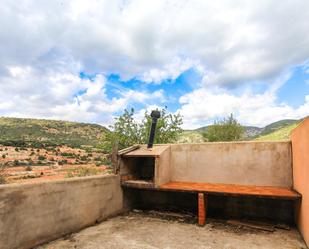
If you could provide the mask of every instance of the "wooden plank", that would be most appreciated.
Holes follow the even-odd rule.
[[[154,184],[153,181],[141,180],[125,180],[127,181],[122,181],[121,184],[123,187],[135,188],[142,189],[152,189],[154,188]]]
[[[122,156],[127,157],[159,157],[165,150],[169,148],[169,145],[156,145],[152,148],[150,148],[148,149],[145,145],[141,146],[138,149],[127,152]]]
[[[260,230],[271,232],[272,232],[276,229],[274,229],[274,225],[259,222],[249,221],[243,221],[233,220],[229,220],[228,219],[227,224],[230,224],[243,227],[247,227],[255,229]]]
[[[138,149],[142,146],[139,145],[135,145],[131,146],[127,148],[120,150],[118,153],[119,156],[124,155],[125,155],[125,154]]]
[[[205,225],[206,217],[205,201],[204,197],[204,193],[198,193],[198,223],[200,226],[204,226]]]
[[[301,198],[301,195],[295,191],[287,188],[278,187],[260,186],[239,185],[229,184],[200,183],[184,182],[169,182],[158,187],[162,190],[178,191],[195,192],[201,192],[222,195],[248,196],[260,197],[264,197],[284,199],[297,199]]]

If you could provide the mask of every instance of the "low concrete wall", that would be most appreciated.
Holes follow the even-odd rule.
[[[293,171],[294,189],[301,193],[302,197],[301,203],[298,204],[296,208],[296,223],[306,242],[309,246],[309,118],[307,118],[296,128],[293,131],[291,135],[292,146],[293,156]]]
[[[270,186],[292,187],[291,143],[288,140],[283,142],[229,142],[215,143],[193,144],[177,144],[171,145],[171,181],[197,182],[236,184]]]
[[[31,184],[13,184],[0,186],[0,249],[26,248],[30,248],[34,246],[57,238],[85,227],[89,226],[110,216],[119,213],[122,209],[122,193],[119,182],[119,177],[115,175],[109,175],[105,176],[96,176],[70,179]]]

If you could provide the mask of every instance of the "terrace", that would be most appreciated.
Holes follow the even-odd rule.
[[[309,119],[305,119],[292,133],[291,140],[278,142],[245,142],[157,145],[149,150],[145,146],[135,147],[119,152],[114,162],[114,174],[106,176],[97,176],[29,184],[14,184],[0,187],[1,223],[0,230],[1,240],[0,248],[30,248],[41,245],[42,248],[222,248],[305,248],[309,241],[309,156],[307,152],[309,148]]]

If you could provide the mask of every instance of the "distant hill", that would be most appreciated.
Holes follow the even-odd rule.
[[[12,145],[25,144],[38,145],[42,144],[59,145],[67,145],[72,147],[89,146],[96,146],[99,144],[101,136],[108,131],[108,129],[97,124],[92,124],[72,122],[54,120],[34,119],[12,118],[0,117],[0,144]]]
[[[262,134],[256,138],[254,139],[260,141],[272,140],[276,140],[289,139],[289,136],[292,130],[298,126],[299,122],[295,122],[297,123],[288,124],[285,126],[281,126],[283,127],[276,129],[278,130],[273,130],[273,131],[267,134]]]
[[[244,135],[245,138],[250,137],[256,136],[260,134],[263,130],[263,128],[261,128],[253,126],[244,126],[245,130]],[[206,132],[206,131],[209,126],[205,126],[191,131],[195,132],[194,131],[199,133],[203,133]]]
[[[288,126],[299,123],[302,120],[288,119],[284,119],[270,124],[264,127],[259,135],[266,135]]]
[[[291,131],[293,129],[302,121],[302,119],[298,120],[292,119],[285,119],[270,124],[262,128],[257,127],[253,126],[245,126],[245,130],[243,138],[245,140],[277,140],[288,139]],[[178,142],[188,142],[192,143],[197,142],[202,142],[203,140],[202,133],[206,132],[206,131],[209,126],[205,126],[194,130],[188,130],[183,133]]]

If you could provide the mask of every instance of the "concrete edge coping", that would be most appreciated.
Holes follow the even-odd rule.
[[[118,175],[110,173],[112,174],[97,175],[91,176],[75,177],[62,179],[54,180],[48,180],[40,182],[35,182],[13,183],[0,185],[0,191],[5,189],[16,188],[23,186],[23,187],[28,188],[36,186],[42,186],[50,184],[60,184],[70,182],[83,182],[92,180],[96,179],[113,178],[118,177],[116,176]]]
[[[216,142],[212,142],[194,143],[180,143],[170,144],[171,146],[184,145],[203,145],[220,144],[245,144],[262,143],[289,143],[292,141],[289,139],[285,139],[281,140],[268,140],[260,141],[256,140],[252,141],[232,141]]]

